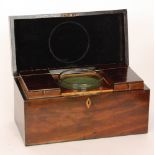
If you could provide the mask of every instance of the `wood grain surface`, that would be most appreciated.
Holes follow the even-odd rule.
[[[149,89],[145,87],[143,80],[132,71],[131,67],[122,66],[118,68],[113,66],[113,68],[100,68],[99,72],[108,82],[105,88],[99,91],[95,90],[93,92],[89,91],[79,93],[67,91],[62,91],[59,87],[54,84],[50,85],[52,89],[44,89],[48,83],[40,77],[48,77],[47,82],[53,82],[56,77],[52,78],[52,76],[47,73],[47,70],[27,71],[20,74],[21,76],[17,76],[15,81],[17,85],[15,91],[15,119],[17,125],[26,145],[31,145],[67,141],[89,139],[107,137],[146,133],[148,129],[149,94]],[[38,91],[34,90],[29,90],[31,84],[39,89]],[[38,83],[35,83],[34,77],[38,79]],[[25,86],[28,81],[29,87]],[[44,88],[42,89],[42,79]],[[51,76],[51,81],[49,80],[49,76]],[[22,79],[26,79],[24,83]]]
[[[86,139],[116,136],[135,134],[146,133],[148,129],[148,119],[149,97],[149,90],[137,90],[135,91],[116,92],[110,93],[105,93],[98,95],[75,97],[64,97],[29,100],[26,104],[25,111],[26,137],[26,145],[30,145],[48,143],[65,141]],[[88,108],[86,105],[86,100],[89,98],[91,101],[91,106]]]

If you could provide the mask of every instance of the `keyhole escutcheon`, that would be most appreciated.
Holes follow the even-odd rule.
[[[90,98],[89,97],[86,101],[86,107],[89,109],[92,103]]]

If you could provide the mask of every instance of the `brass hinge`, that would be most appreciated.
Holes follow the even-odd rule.
[[[61,15],[64,17],[70,17],[79,16],[79,14],[77,13],[65,13]]]

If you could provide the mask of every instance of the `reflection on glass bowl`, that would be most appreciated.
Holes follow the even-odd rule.
[[[72,70],[68,70],[63,72],[59,75],[59,84],[61,88],[72,90],[83,91],[95,89],[99,88],[101,85],[101,79],[100,77],[95,71],[87,69],[70,69]]]

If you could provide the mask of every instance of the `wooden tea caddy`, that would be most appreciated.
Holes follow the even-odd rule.
[[[11,29],[12,53],[12,61],[14,80],[15,106],[15,121],[22,137],[26,145],[40,144],[67,141],[107,137],[146,133],[148,130],[149,97],[150,91],[146,86],[141,78],[129,67],[128,50],[127,19],[127,10],[115,10],[113,11],[85,12],[79,13],[69,13],[49,15],[23,16],[16,16],[10,17]],[[92,90],[78,91],[60,88],[59,81],[59,76],[60,72],[66,70],[75,68],[90,68],[101,76],[103,80],[101,87]]]

